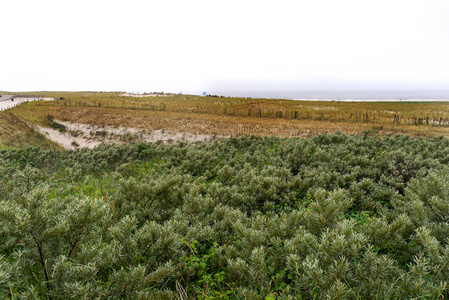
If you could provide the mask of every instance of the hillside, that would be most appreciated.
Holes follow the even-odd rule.
[[[35,146],[40,147],[43,149],[61,149],[61,147],[53,142],[48,140],[41,134],[24,122],[12,114],[8,112],[0,112],[0,148],[14,148],[26,146]]]

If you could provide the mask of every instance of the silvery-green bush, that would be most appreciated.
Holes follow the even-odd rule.
[[[414,298],[435,299],[448,297],[449,263],[449,140],[444,138],[415,138],[400,135],[383,137],[367,132],[363,135],[325,134],[306,139],[263,138],[248,136],[199,145],[159,145],[155,144],[101,145],[97,148],[59,152],[29,147],[15,150],[0,150],[0,296],[9,299],[263,299],[409,299]]]

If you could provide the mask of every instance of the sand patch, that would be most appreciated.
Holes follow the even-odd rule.
[[[154,93],[148,94],[139,94],[125,93],[121,93],[123,94],[119,94],[119,96],[132,97],[142,98],[143,97],[166,97],[171,95],[169,94]]]
[[[132,128],[116,126],[99,126],[87,124],[66,122],[58,120],[54,121],[65,126],[67,131],[61,132],[55,129],[40,126],[36,126],[39,131],[49,139],[61,145],[67,149],[73,149],[85,147],[92,148],[102,143],[116,143],[120,144],[132,142],[158,142],[166,144],[173,144],[181,142],[190,143],[198,143],[211,142],[217,139],[226,137],[222,136],[203,134],[198,134],[182,133],[164,130],[150,130],[139,128]]]

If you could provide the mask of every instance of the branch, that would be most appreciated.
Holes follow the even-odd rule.
[[[7,178],[1,183],[0,194],[1,195],[3,191],[6,187],[6,184],[9,180],[9,178]]]
[[[151,244],[149,244],[142,255],[143,258],[145,256],[147,252],[150,248],[156,241],[155,239]]]
[[[38,249],[39,254],[40,258],[40,262],[43,268],[46,281],[45,285],[46,285],[47,290],[49,299],[51,300],[50,291],[49,278],[45,262],[43,255],[41,246],[32,232],[30,232],[32,237],[35,242]]]
[[[68,254],[68,257],[69,259],[71,255],[73,250],[74,250],[76,243],[77,245],[78,239],[76,239],[72,244]]]

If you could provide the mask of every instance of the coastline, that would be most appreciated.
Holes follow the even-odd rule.
[[[255,99],[264,99],[287,100],[302,101],[355,102],[436,102],[449,102],[449,90],[417,90],[413,91],[399,90],[348,90],[344,91],[340,90],[336,90],[332,91],[328,90],[323,91],[315,90],[308,91],[213,91],[212,94],[221,95],[225,97]]]
[[[409,103],[414,102],[412,103],[421,102],[449,102],[449,99],[301,99],[297,98],[299,99],[287,99],[285,100],[304,101],[312,101],[333,102],[400,102]]]

